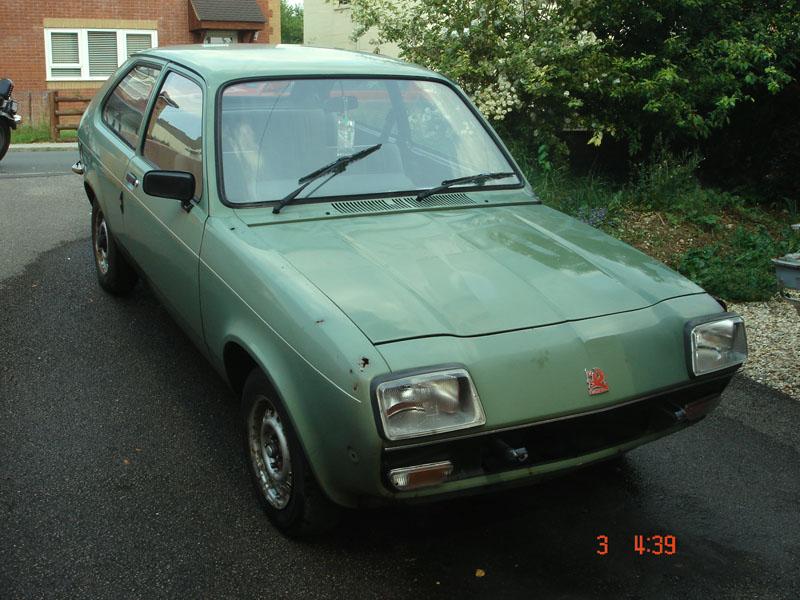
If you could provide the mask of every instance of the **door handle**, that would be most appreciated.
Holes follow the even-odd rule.
[[[138,187],[139,183],[140,183],[138,178],[132,173],[128,172],[125,177],[127,183],[133,188],[134,188]]]

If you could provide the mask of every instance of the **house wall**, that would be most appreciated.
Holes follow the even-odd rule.
[[[47,90],[71,90],[81,95],[90,96],[102,85],[102,81],[47,81],[44,39],[44,29],[52,27],[157,29],[159,46],[195,43],[194,35],[189,29],[189,0],[118,0],[111,2],[104,0],[48,0],[24,3],[0,20],[0,76],[12,79],[15,85],[13,96],[19,103],[21,115],[26,123],[36,124],[48,121],[47,106]],[[280,39],[280,0],[257,0],[267,21],[259,33],[257,43],[278,43]]]
[[[351,17],[351,8],[346,5],[339,5],[337,0],[304,0],[304,44],[312,46],[325,47],[374,52],[379,49],[380,53],[388,56],[397,57],[400,49],[394,44],[383,44],[378,47],[373,43],[377,37],[375,30],[370,30],[355,42],[350,39],[354,29]]]

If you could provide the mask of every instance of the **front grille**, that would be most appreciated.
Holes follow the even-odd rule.
[[[726,377],[657,395],[609,409],[515,429],[466,438],[445,440],[425,446],[404,448],[396,447],[385,450],[383,458],[384,473],[394,468],[449,460],[453,462],[454,470],[449,480],[460,479],[539,465],[578,457],[664,431],[680,423],[687,416],[683,408],[692,403],[707,400],[712,407],[731,378]],[[527,457],[523,460],[509,458],[509,451],[522,448],[526,450]]]

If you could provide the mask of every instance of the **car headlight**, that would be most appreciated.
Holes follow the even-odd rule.
[[[411,374],[379,382],[375,388],[377,408],[385,435],[390,441],[430,435],[483,425],[485,417],[477,391],[467,371],[462,368],[450,368],[437,371]]]
[[[727,314],[718,318],[698,320],[690,322],[687,327],[691,369],[694,375],[698,376],[741,365],[747,359],[747,347],[746,334],[743,319],[737,315]]]

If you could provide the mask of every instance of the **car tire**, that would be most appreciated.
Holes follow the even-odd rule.
[[[0,160],[2,160],[6,153],[10,145],[11,133],[10,126],[6,123],[0,121]]]
[[[254,487],[260,503],[270,521],[284,534],[290,537],[304,537],[325,532],[335,526],[338,521],[340,509],[326,497],[315,479],[293,426],[284,407],[275,395],[267,378],[258,368],[247,377],[242,394],[242,416],[244,423],[244,446]]]
[[[99,284],[104,290],[114,295],[126,295],[133,289],[139,279],[136,272],[130,265],[121,252],[113,236],[99,204],[95,201],[92,207],[92,245],[95,265]]]

